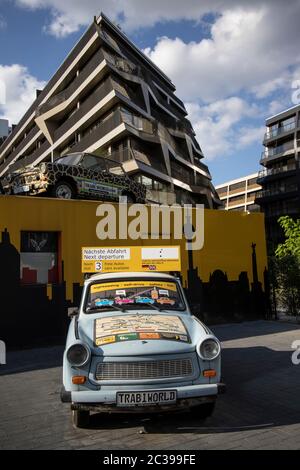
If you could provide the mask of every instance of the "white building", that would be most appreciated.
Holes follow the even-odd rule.
[[[237,179],[225,182],[215,187],[220,198],[220,199],[224,205],[224,210],[237,210],[254,212],[260,210],[259,206],[255,202],[255,198],[258,192],[261,191],[261,186],[257,182],[258,173],[254,173]]]

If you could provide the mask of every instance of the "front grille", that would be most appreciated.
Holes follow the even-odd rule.
[[[96,380],[131,380],[154,379],[158,379],[182,377],[190,377],[193,373],[193,367],[192,360],[188,358],[183,359],[164,360],[150,361],[122,362],[102,362],[97,364],[96,373]]]

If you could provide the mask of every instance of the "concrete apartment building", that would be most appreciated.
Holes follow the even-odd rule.
[[[263,143],[265,147],[261,157],[260,163],[264,168],[259,173],[258,178],[258,182],[262,187],[262,191],[256,195],[256,203],[260,205],[265,214],[267,239],[276,245],[283,240],[283,234],[278,222],[278,218],[284,215],[288,215],[296,218],[300,218],[300,168],[299,164],[300,148],[300,104],[271,117],[266,120],[266,130]]]
[[[259,211],[260,207],[255,203],[255,198],[261,190],[261,186],[257,184],[257,180],[258,172],[250,175],[226,182],[216,186],[216,189],[225,210],[234,211],[247,211],[252,212]]]
[[[221,204],[218,195],[212,184],[209,169],[202,161],[204,157],[182,101],[175,94],[175,87],[169,78],[114,25],[104,14],[95,19],[43,90],[37,94],[37,98],[0,148],[0,176],[29,164],[35,165],[43,161],[52,161],[66,153],[85,152],[106,155],[115,160],[122,162],[127,173],[147,186],[149,199],[161,203],[202,203],[209,208],[216,208]]]

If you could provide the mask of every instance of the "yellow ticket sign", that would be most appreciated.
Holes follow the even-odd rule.
[[[181,271],[180,246],[134,246],[130,247],[82,247],[82,273],[127,272],[144,272]]]

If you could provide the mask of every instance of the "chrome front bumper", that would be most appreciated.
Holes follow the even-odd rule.
[[[62,402],[72,403],[71,409],[85,409],[98,411],[115,412],[135,412],[140,413],[178,410],[192,407],[204,403],[208,403],[214,401],[218,394],[225,393],[225,384],[219,383],[215,384],[196,385],[173,387],[163,387],[163,390],[177,390],[177,404],[148,406],[124,407],[120,408],[116,406],[116,395],[119,390],[91,391],[75,391],[69,392],[62,388],[61,397]],[[128,391],[144,390],[141,387],[128,387]]]

